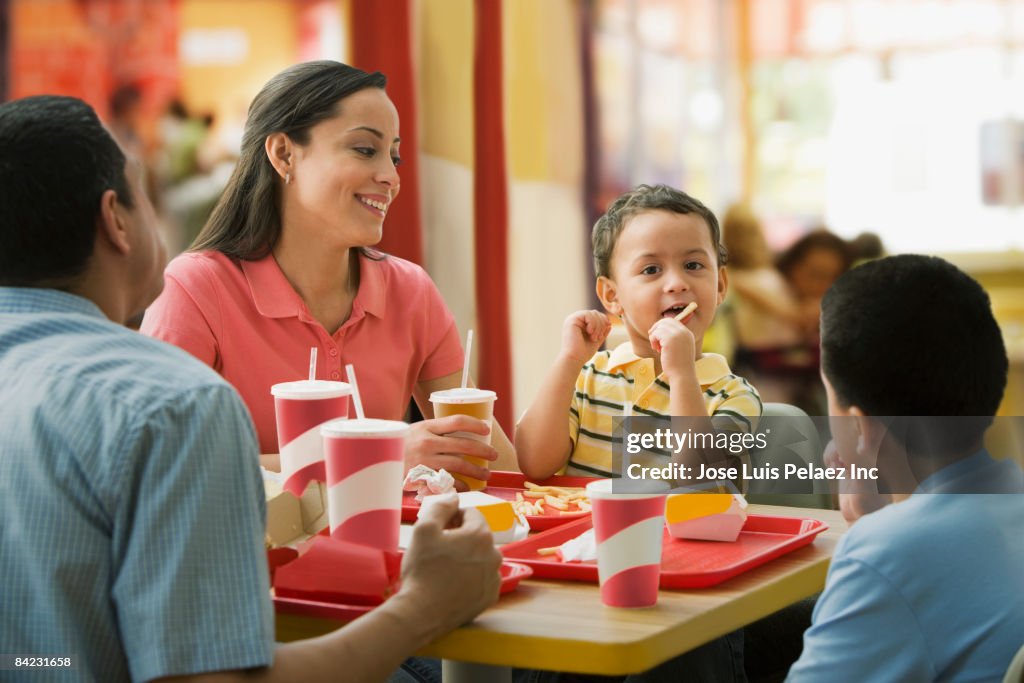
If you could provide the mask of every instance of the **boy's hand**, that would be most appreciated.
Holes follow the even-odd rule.
[[[826,444],[823,454],[824,466],[842,471],[846,473],[843,480],[838,480],[838,498],[840,510],[847,523],[851,525],[861,517],[882,508],[892,502],[892,496],[878,492],[876,482],[849,479],[847,463],[843,460],[835,443],[833,439]]]
[[[661,356],[661,364],[663,373],[670,379],[694,373],[695,365],[695,339],[692,333],[684,324],[671,318],[662,318],[651,327],[648,333],[652,349]]]
[[[605,314],[596,310],[586,310],[573,313],[565,320],[562,330],[562,356],[577,362],[581,366],[595,354],[607,338],[611,330],[611,322]]]

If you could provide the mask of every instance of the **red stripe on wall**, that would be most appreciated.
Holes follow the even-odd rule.
[[[513,425],[507,253],[508,233],[508,209],[504,127],[501,1],[497,0],[475,0],[474,125],[474,214],[477,318],[478,322],[479,386],[498,392],[499,399],[495,405],[495,417],[508,434]]]
[[[422,265],[423,261],[423,245],[420,203],[419,172],[417,153],[419,149],[415,79],[412,57],[411,13],[409,0],[351,0],[351,32],[353,48],[353,66],[369,71],[381,71],[388,79],[387,92],[399,112],[402,161],[399,171],[401,180],[400,198],[392,206],[385,221],[383,238],[378,247],[384,251]]]

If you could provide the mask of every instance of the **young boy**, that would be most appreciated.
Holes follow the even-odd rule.
[[[597,351],[610,332],[609,318],[597,311],[579,311],[569,316],[563,326],[561,352],[534,401],[517,426],[515,441],[521,469],[530,478],[544,478],[566,469],[569,474],[612,477],[612,417],[622,416],[629,404],[635,416],[703,416],[694,428],[712,429],[708,416],[714,417],[714,428],[750,432],[762,409],[758,393],[745,380],[731,373],[723,356],[701,353],[703,337],[727,291],[726,256],[715,215],[699,201],[671,187],[642,185],[616,199],[594,226],[592,237],[598,296],[608,312],[622,319],[630,340],[610,351]],[[681,321],[674,319],[690,303],[697,303],[697,309]]]
[[[1024,539],[1024,478],[1016,462],[995,460],[982,448],[982,438],[1002,398],[1008,370],[1006,351],[987,296],[979,284],[947,262],[933,257],[904,255],[863,264],[840,277],[822,301],[822,371],[839,465],[878,468],[879,485],[894,502],[871,512],[886,500],[862,487],[859,493],[841,495],[844,515],[854,525],[839,542],[799,660],[789,672],[792,681],[866,681],[1000,680],[1024,638]],[[884,426],[893,420],[874,416],[919,416],[899,419],[902,429]]]

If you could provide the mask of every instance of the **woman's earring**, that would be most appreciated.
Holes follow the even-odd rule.
[[[291,184],[291,176],[290,172],[286,172],[285,178],[285,182],[286,186]]]

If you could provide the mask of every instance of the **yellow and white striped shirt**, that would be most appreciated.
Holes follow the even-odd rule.
[[[612,476],[613,444],[613,418],[623,416],[626,402],[633,404],[633,416],[663,418],[670,428],[669,397],[669,384],[662,376],[654,377],[654,359],[636,356],[629,341],[612,350],[599,351],[585,364],[577,380],[575,394],[569,411],[570,436],[573,446],[566,473],[581,476]],[[762,412],[762,404],[757,390],[744,379],[732,373],[724,357],[717,354],[705,354],[696,363],[696,373],[709,415],[717,429],[752,433]],[[741,457],[746,462],[748,457],[745,452]]]

